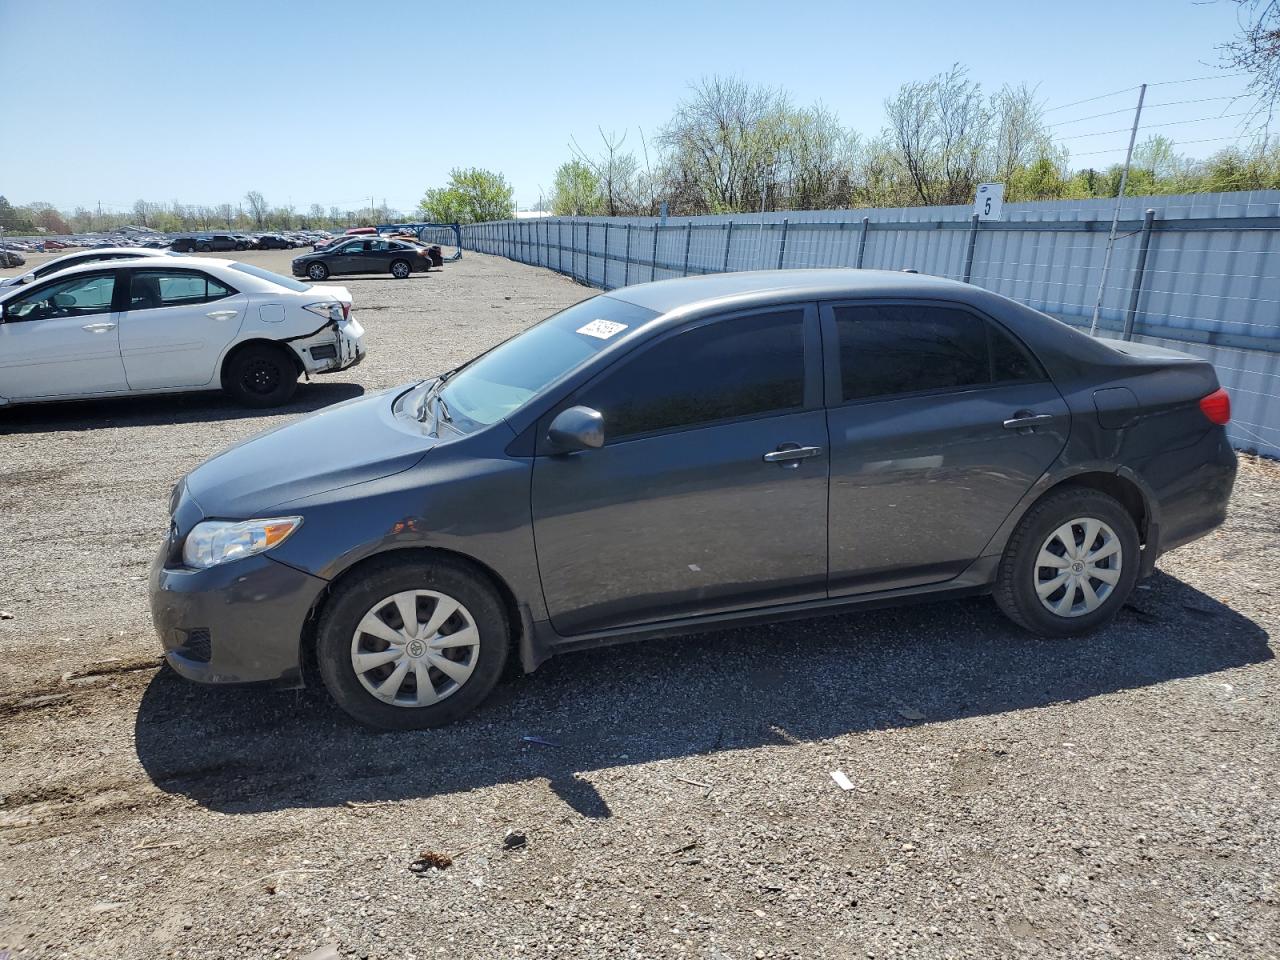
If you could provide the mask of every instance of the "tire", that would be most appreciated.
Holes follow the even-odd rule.
[[[244,251],[248,249],[245,244],[236,244],[235,251],[240,252]]]
[[[209,245],[205,244],[200,244],[195,247],[196,252],[208,252],[212,249]]]
[[[390,268],[392,276],[398,279],[406,279],[411,275],[412,269],[410,264],[404,260],[396,260],[391,263]]]
[[[324,685],[337,704],[360,724],[380,730],[408,730],[442,726],[463,717],[487,698],[504,670],[510,643],[510,630],[503,603],[488,582],[464,563],[445,559],[387,560],[340,584],[326,604],[317,629],[316,655]],[[448,636],[475,640],[474,644],[433,647],[432,639],[421,635],[452,604],[458,606],[433,633],[437,642]],[[397,596],[413,598],[417,630],[406,634],[389,624],[406,622]],[[364,674],[357,673],[356,656],[375,658]],[[419,681],[424,674],[431,689],[419,699]],[[446,675],[434,664],[448,660],[448,670],[462,680]],[[394,647],[383,637],[405,639],[404,647]],[[360,629],[373,623],[382,637]],[[394,658],[378,664],[380,653]],[[380,685],[383,697],[373,692]]]
[[[224,370],[223,383],[225,392],[238,402],[248,407],[263,408],[278,406],[288,402],[296,392],[298,372],[297,365],[284,347],[265,344],[254,344],[234,353]]]
[[[307,276],[314,281],[319,282],[326,280],[329,276],[329,271],[326,265],[322,262],[317,261],[310,264],[307,269]]]
[[[1002,612],[1021,627],[1042,636],[1063,637],[1087,633],[1112,619],[1127,600],[1137,580],[1141,559],[1138,533],[1132,516],[1117,500],[1101,492],[1085,488],[1070,488],[1047,494],[1026,513],[1011,537],[998,570],[994,598]]]

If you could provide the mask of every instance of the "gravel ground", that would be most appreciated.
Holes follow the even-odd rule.
[[[448,730],[375,736],[350,726],[321,693],[198,688],[158,668],[145,603],[145,571],[165,524],[165,495],[176,478],[224,445],[312,408],[448,366],[589,292],[545,271],[473,254],[426,277],[348,280],[371,350],[363,366],[304,387],[288,410],[259,417],[207,396],[73,404],[0,413],[0,641],[0,947],[20,957],[299,957],[330,943],[341,957],[1274,957],[1280,955],[1279,674],[1269,638],[1280,626],[1275,571],[1280,564],[1280,464],[1244,457],[1228,524],[1206,539],[1166,556],[1114,625],[1084,640],[1042,643],[1016,631],[985,598],[853,614],[603,650],[554,660],[530,677],[511,677],[476,716]],[[426,853],[451,858],[446,868],[410,869]],[[288,253],[242,255],[280,270]],[[831,770],[849,775],[851,791],[836,786]]]

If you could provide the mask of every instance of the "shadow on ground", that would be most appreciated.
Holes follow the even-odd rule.
[[[1041,641],[1013,628],[985,598],[872,611],[618,647],[554,659],[532,676],[504,680],[480,712],[448,729],[377,735],[352,725],[320,689],[299,692],[197,687],[161,670],[145,692],[136,721],[136,745],[142,765],[156,786],[222,812],[235,813],[450,794],[506,782],[545,778],[564,801],[585,816],[608,817],[610,808],[581,773],[601,768],[911,725],[898,709],[919,710],[929,723],[1042,707],[1271,660],[1266,634],[1257,624],[1176,579],[1157,572],[1112,625],[1084,639]],[[521,742],[524,735],[543,736],[559,745],[550,748]]]
[[[294,397],[287,405],[266,409],[247,408],[218,392],[153,395],[26,405],[0,411],[0,435],[160,425],[256,418],[309,412],[362,395],[365,389],[357,384],[345,382],[308,382],[300,384]]]

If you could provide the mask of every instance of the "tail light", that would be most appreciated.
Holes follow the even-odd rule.
[[[1219,425],[1226,425],[1230,420],[1231,413],[1229,396],[1225,389],[1220,388],[1201,399],[1198,404],[1205,416],[1213,423]]]

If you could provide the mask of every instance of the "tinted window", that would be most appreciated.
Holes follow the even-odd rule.
[[[899,304],[840,307],[834,309],[840,354],[842,394],[845,401],[874,397],[962,388],[1010,380],[1040,379],[1044,376],[1035,360],[1004,331],[968,311],[940,306]]]
[[[203,274],[179,271],[173,272],[144,270],[133,273],[130,289],[130,309],[134,310],[207,303],[229,296],[234,293],[224,285]]]
[[[8,321],[30,321],[85,316],[110,312],[114,286],[114,274],[95,274],[87,276],[82,275],[50,284],[23,296],[11,299],[5,305],[5,316]]]
[[[621,364],[583,392],[575,402],[594,408],[603,413],[607,442],[639,434],[690,427],[722,420],[761,416],[802,407],[804,379],[803,310],[795,310],[728,319],[698,327],[666,339]]]
[[[1046,379],[1047,375],[1037,360],[1018,342],[1009,333],[993,324],[989,324],[992,359],[992,378],[994,382],[1040,380]]]

